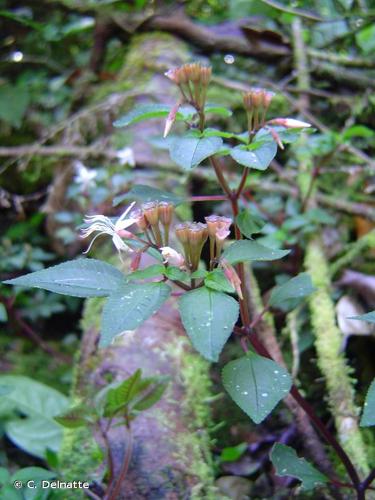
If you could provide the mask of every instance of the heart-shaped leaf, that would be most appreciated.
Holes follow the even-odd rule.
[[[160,282],[152,283],[137,284],[133,283],[122,286],[111,295],[104,306],[103,311],[101,329],[101,336],[99,345],[102,347],[108,346],[116,336],[127,330],[134,330],[142,323],[156,312],[170,295],[171,290],[169,286]]]
[[[249,146],[237,146],[230,150],[230,156],[238,163],[246,167],[265,171],[277,153],[277,146],[275,142],[259,142],[257,143],[253,143]]]
[[[95,297],[108,296],[122,284],[126,282],[125,276],[115,267],[100,260],[80,258],[75,260],[65,262],[61,264],[13,279],[3,282],[6,284],[39,288],[61,294],[79,297]]]
[[[290,476],[299,479],[302,483],[302,487],[306,490],[311,490],[320,485],[328,482],[328,478],[320,472],[303,458],[299,458],[293,448],[280,443],[275,443],[270,454],[270,458],[276,470],[276,474],[279,476]]]
[[[238,318],[239,310],[239,306],[236,300],[226,294],[218,292],[203,287],[187,293],[182,296],[179,302],[181,317],[184,327],[194,347],[199,351],[202,356],[211,361],[218,361],[219,355],[232,332],[234,326]]]
[[[222,257],[232,264],[240,262],[255,261],[270,261],[279,259],[287,255],[291,251],[287,250],[281,250],[268,248],[254,241],[246,241],[237,241],[231,244],[225,251]]]
[[[188,134],[183,137],[176,137],[170,144],[170,153],[171,159],[184,169],[188,170],[192,169],[201,163],[205,159],[219,151],[222,145],[222,139],[219,137],[200,137],[195,134]]]
[[[222,377],[224,386],[231,397],[236,403],[255,423],[259,423],[267,417],[281,399],[282,399],[289,393],[292,383],[291,377],[285,369],[269,359],[258,355],[250,351],[246,356],[231,362],[226,365],[223,370]]]
[[[289,299],[300,298],[306,297],[315,291],[310,276],[306,273],[300,273],[300,274],[289,280],[285,283],[281,285],[275,287],[272,291],[271,296],[269,301],[269,305],[274,307],[282,304]]]
[[[364,427],[369,426],[375,426],[375,378],[371,384],[367,394],[362,416],[360,423],[360,425]]]

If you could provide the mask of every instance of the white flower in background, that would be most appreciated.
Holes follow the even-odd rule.
[[[133,202],[116,221],[114,224],[111,219],[103,215],[97,215],[87,216],[84,220],[84,222],[90,225],[82,230],[82,237],[85,238],[95,232],[99,233],[94,237],[85,253],[89,252],[95,240],[101,235],[106,234],[112,236],[112,240],[114,245],[120,254],[121,256],[121,252],[132,252],[133,250],[124,242],[122,238],[132,238],[133,234],[126,230],[127,228],[136,223],[137,219],[133,218],[127,218],[127,216],[135,204],[135,202]]]
[[[184,266],[185,264],[185,260],[183,256],[184,255],[182,255],[172,248],[167,246],[168,247],[162,247],[160,248],[164,261],[164,263],[167,263],[173,266],[176,266],[180,268]]]
[[[117,150],[117,158],[119,161],[121,165],[123,165],[127,164],[132,167],[136,166],[135,165],[135,160],[133,151],[130,147],[126,147],[120,150]]]
[[[81,184],[84,190],[92,186],[95,186],[95,179],[97,175],[96,171],[92,169],[88,169],[81,161],[78,160],[74,162],[74,168],[76,172],[74,179],[75,183]]]

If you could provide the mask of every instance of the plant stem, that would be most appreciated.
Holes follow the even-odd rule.
[[[248,173],[248,169],[249,168],[245,167],[244,168],[242,175],[236,194],[237,199],[240,197],[243,190],[245,186],[247,178]]]
[[[211,165],[212,165],[214,169],[219,183],[223,190],[226,194],[229,199],[233,199],[233,194],[223,174],[221,166],[219,162],[215,157],[211,156],[210,159]]]
[[[128,435],[128,440],[125,455],[119,475],[117,482],[114,489],[108,497],[108,500],[118,500],[121,487],[123,482],[126,477],[130,463],[133,449],[133,437],[132,432],[130,427],[127,427]]]
[[[363,488],[363,492],[364,491],[369,488],[371,484],[375,479],[375,468],[374,468],[367,477],[362,483],[361,486]]]

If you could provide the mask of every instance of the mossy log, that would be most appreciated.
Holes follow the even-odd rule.
[[[138,416],[132,425],[134,440],[133,452],[128,473],[122,485],[120,499],[219,498],[215,488],[210,452],[210,440],[208,432],[210,425],[210,412],[208,403],[211,396],[209,373],[209,364],[192,351],[183,331],[173,298],[155,315],[134,332],[127,332],[110,348],[97,352],[95,345],[98,335],[98,325],[100,312],[103,300],[91,298],[86,305],[83,318],[84,334],[81,352],[75,370],[77,374],[72,396],[73,401],[81,400],[94,388],[100,389],[105,383],[106,376],[110,374],[119,380],[124,379],[140,367],[145,376],[160,374],[170,376],[170,381],[167,391],[155,406]],[[73,429],[65,432],[60,464],[64,478],[78,479],[99,478],[102,467],[95,458],[98,454],[89,429]],[[123,426],[111,429],[109,435],[115,478],[120,468],[126,451],[127,436]],[[70,498],[80,498],[78,494]]]

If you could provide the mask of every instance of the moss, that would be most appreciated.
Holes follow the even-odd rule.
[[[364,235],[351,245],[344,255],[343,255],[332,264],[330,268],[330,274],[332,278],[342,269],[349,265],[352,265],[353,261],[365,251],[369,249],[375,248],[375,230],[372,231]]]
[[[176,457],[188,474],[194,476],[199,481],[193,486],[190,499],[222,499],[227,498],[220,495],[214,483],[214,466],[211,454],[210,430],[212,426],[211,413],[209,404],[212,397],[211,388],[211,381],[209,375],[209,363],[196,353],[189,353],[190,343],[185,337],[176,337],[176,343],[168,346],[167,353],[180,364],[179,369],[180,376],[185,390],[184,399],[177,402],[180,406],[188,424],[189,433],[179,434],[176,444]]]
[[[312,325],[315,335],[315,343],[318,359],[318,365],[326,380],[329,406],[334,417],[337,431],[340,442],[362,474],[367,474],[369,470],[368,462],[364,442],[358,426],[358,417],[359,411],[354,402],[354,395],[352,371],[347,364],[345,357],[340,351],[342,340],[341,333],[336,325],[334,305],[329,294],[330,281],[328,265],[319,239],[315,239],[308,244],[305,261],[306,268],[312,277],[313,283],[317,290],[310,298],[309,303]]]

